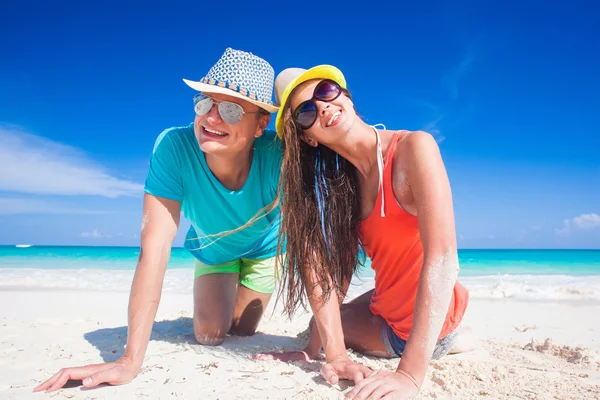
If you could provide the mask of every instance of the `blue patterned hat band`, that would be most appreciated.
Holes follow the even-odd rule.
[[[186,84],[196,90],[207,93],[221,93],[246,100],[270,112],[276,112],[279,108],[274,105],[272,100],[274,80],[274,71],[270,64],[265,60],[248,52],[227,48],[218,61],[199,82],[183,79]]]

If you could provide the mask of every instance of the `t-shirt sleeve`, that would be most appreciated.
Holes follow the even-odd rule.
[[[145,183],[144,191],[157,197],[161,197],[181,202],[183,199],[183,185],[181,164],[177,154],[176,138],[177,130],[169,129],[162,132],[158,137],[155,143],[153,152],[150,160],[148,174]]]

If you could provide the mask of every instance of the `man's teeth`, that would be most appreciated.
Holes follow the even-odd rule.
[[[208,132],[215,135],[221,136],[225,136],[228,134],[221,132],[212,130],[205,127],[204,129]]]
[[[334,113],[330,119],[327,123],[327,126],[329,126],[333,124],[340,116],[341,115],[341,111],[337,111],[339,112]]]

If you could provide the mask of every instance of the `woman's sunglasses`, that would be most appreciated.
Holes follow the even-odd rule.
[[[241,121],[245,114],[256,114],[261,112],[260,110],[255,112],[247,112],[238,104],[227,101],[219,101],[200,93],[194,96],[194,110],[198,116],[203,116],[209,113],[215,104],[217,104],[217,109],[220,116],[223,121],[231,125],[239,123]]]
[[[335,81],[325,79],[321,81],[315,88],[312,98],[301,103],[295,110],[293,114],[293,119],[302,129],[307,130],[315,123],[318,115],[318,109],[315,100],[318,100],[324,102],[330,102],[338,98],[342,93],[342,89]]]

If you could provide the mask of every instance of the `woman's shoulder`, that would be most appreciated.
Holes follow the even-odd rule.
[[[406,159],[410,160],[423,154],[435,150],[436,152],[439,148],[437,142],[431,133],[423,131],[399,131],[395,134],[398,138],[398,142],[396,146],[396,150],[394,156],[396,158]]]
[[[404,181],[419,171],[431,170],[436,168],[441,157],[438,144],[433,135],[424,131],[403,131],[398,134],[398,139],[393,156],[393,177],[402,177]]]

